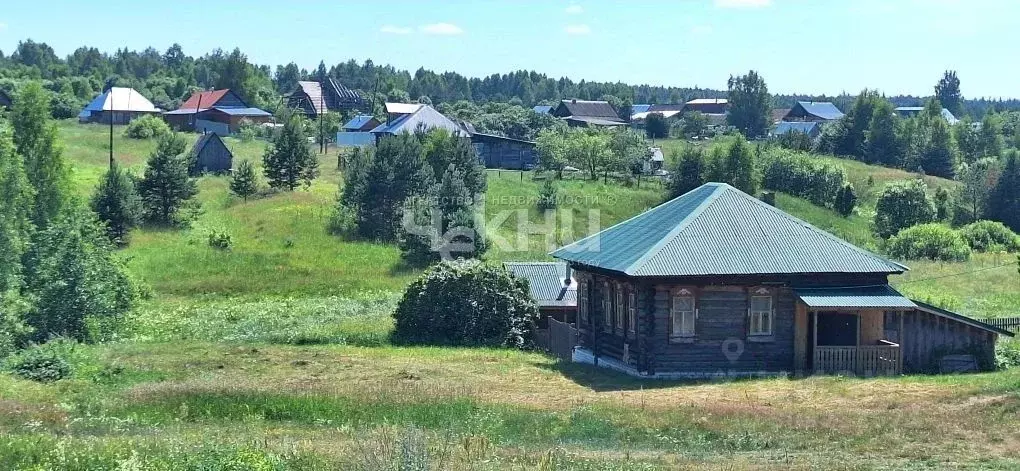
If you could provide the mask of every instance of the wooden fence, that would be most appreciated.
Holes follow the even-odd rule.
[[[577,344],[577,330],[572,324],[561,322],[551,318],[548,319],[549,325],[548,333],[549,339],[549,351],[555,356],[563,360],[568,361],[572,360],[573,349]]]
[[[814,363],[814,372],[821,374],[841,374],[867,376],[886,375],[892,375],[900,373],[902,360],[900,346],[896,344],[887,344],[883,345],[854,347],[850,346],[821,346],[815,347]]]
[[[981,321],[992,326],[1007,330],[1016,332],[1016,331],[1020,330],[1020,317],[1013,317],[1009,318],[1005,318],[987,319]]]

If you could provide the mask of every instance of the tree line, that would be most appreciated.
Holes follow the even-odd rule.
[[[312,71],[292,63],[274,66],[252,63],[239,48],[229,51],[217,49],[200,56],[187,55],[178,43],[163,51],[150,47],[140,51],[123,48],[110,53],[84,45],[65,57],[59,57],[50,45],[28,39],[23,41],[8,55],[0,51],[0,88],[9,92],[27,80],[41,80],[52,93],[52,112],[56,118],[72,118],[90,100],[108,86],[133,87],[162,109],[174,109],[197,89],[231,88],[253,106],[274,111],[280,106],[282,95],[292,92],[299,80],[321,80],[329,76],[359,92],[368,103],[376,106],[371,111],[378,114],[384,101],[410,102],[421,101],[437,105],[465,100],[477,103],[518,101],[526,107],[571,98],[593,100],[602,99],[624,103],[682,103],[694,98],[725,98],[728,91],[694,87],[670,87],[554,78],[534,71],[521,70],[482,77],[467,77],[455,72],[438,73],[421,67],[412,73],[389,65],[377,65],[370,59],[358,64],[354,59],[328,66],[323,61]],[[987,110],[1020,109],[1020,100],[963,100],[966,111],[973,116],[983,116]],[[798,100],[829,100],[842,107],[854,98],[848,94],[832,97],[794,94],[771,96],[773,106],[788,107]],[[890,97],[896,105],[911,105],[923,101],[916,96]]]

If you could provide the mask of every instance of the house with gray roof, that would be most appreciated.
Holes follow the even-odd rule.
[[[781,121],[812,121],[821,122],[834,121],[842,118],[844,115],[833,103],[829,102],[799,101],[788,111]]]
[[[552,256],[569,264],[578,287],[577,340],[573,350],[573,361],[591,363],[643,378],[694,378],[812,374],[885,375],[939,371],[940,362],[948,355],[969,355],[984,369],[993,368],[996,338],[1014,334],[977,320],[911,300],[890,286],[888,277],[904,273],[909,268],[848,243],[726,184],[710,182],[677,198],[553,252]]]
[[[563,119],[568,125],[577,127],[598,126],[613,127],[627,125],[619,116],[616,110],[607,101],[572,100],[563,100],[554,108],[550,111],[550,115]]]
[[[812,140],[817,139],[821,136],[822,131],[820,122],[811,121],[801,122],[790,122],[784,121],[776,124],[776,126],[772,132],[772,136],[777,137],[785,135],[790,133],[797,132],[805,134]]]
[[[470,138],[470,133],[458,123],[448,118],[429,105],[421,105],[391,110],[387,103],[387,110],[393,118],[369,131],[378,139],[387,135],[397,135],[405,132],[412,133],[437,129],[445,129],[455,136]],[[408,111],[408,113],[400,113],[396,111]]]

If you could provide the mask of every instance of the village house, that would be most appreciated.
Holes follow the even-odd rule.
[[[842,118],[844,115],[832,102],[818,102],[798,101],[783,118],[782,121],[798,121],[803,122],[807,121],[822,122],[834,121]]]
[[[688,112],[699,112],[708,115],[724,115],[727,113],[729,104],[727,99],[715,98],[700,98],[698,99],[693,99],[686,102],[683,108],[683,111]]]
[[[370,132],[375,128],[379,127],[382,123],[372,115],[359,115],[354,117],[342,126],[336,137],[336,145],[342,147],[360,147],[374,144],[375,136]]]
[[[918,115],[924,111],[924,107],[908,107],[904,106],[895,108],[894,111],[898,116],[906,118],[907,117],[913,117]],[[941,108],[941,115],[946,122],[951,125],[957,124],[960,120],[955,117],[951,111],[945,108]]]
[[[227,89],[195,92],[176,110],[164,113],[164,118],[174,130],[207,133],[211,132],[223,135],[229,135],[237,132],[243,120],[258,124],[271,122],[273,118],[271,114],[263,110],[249,106],[241,97],[231,90]]]
[[[100,123],[109,124],[112,120],[114,124],[128,124],[133,120],[145,115],[157,115],[160,111],[147,99],[133,88],[111,87],[91,101],[78,115],[79,123]]]
[[[523,170],[529,170],[535,167],[538,162],[535,142],[486,133],[479,133],[472,128],[465,126],[471,136],[471,141],[482,163],[488,168]]]
[[[616,110],[607,101],[590,101],[573,99],[571,100],[563,100],[554,108],[550,111],[551,115],[562,119],[570,126],[579,127],[596,126],[611,127],[627,125],[619,116]]]
[[[299,81],[294,91],[287,95],[287,106],[291,109],[299,110],[308,117],[314,119],[327,112],[349,111],[357,109],[362,111],[365,107],[365,103],[358,93],[346,87],[332,78],[327,78],[324,82],[312,81]]]
[[[390,135],[397,135],[405,132],[410,133],[435,129],[444,129],[456,136],[470,138],[470,133],[460,124],[448,118],[429,105],[417,104],[406,104],[386,103],[388,117],[387,122],[370,131],[375,136],[377,143],[380,138]]]
[[[646,212],[551,253],[570,265],[578,286],[577,342],[572,355],[574,361],[592,363],[643,378],[695,378],[825,373],[876,375],[941,371],[949,359],[971,359],[971,364],[982,369],[993,368],[996,337],[1013,334],[973,319],[906,298],[889,286],[888,276],[905,272],[908,268],[851,245],[726,184],[708,183]]]

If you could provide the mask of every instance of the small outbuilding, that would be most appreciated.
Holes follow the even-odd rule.
[[[683,110],[685,112],[699,112],[708,115],[722,115],[728,112],[729,103],[727,99],[719,98],[699,98],[697,99],[693,99],[685,103]]]
[[[113,124],[127,124],[139,117],[146,115],[154,115],[160,112],[152,103],[138,92],[131,88],[111,87],[91,101],[78,115],[80,123],[102,123],[109,124],[112,119]]]
[[[777,124],[775,129],[773,130],[772,135],[776,137],[795,132],[803,133],[813,140],[818,139],[820,136],[822,131],[820,123],[812,121],[804,122],[786,122],[784,121]]]
[[[470,138],[482,163],[488,168],[510,169],[517,170],[527,170],[533,168],[537,165],[537,154],[535,150],[536,143],[532,141],[521,140],[492,134],[473,132]]]
[[[550,114],[564,120],[569,126],[578,127],[599,126],[606,127],[623,126],[627,124],[619,116],[616,110],[606,101],[572,100],[562,100],[556,107],[551,109]]]
[[[573,278],[568,264],[564,262],[505,262],[504,266],[516,276],[528,281],[530,293],[538,306],[541,315],[540,328],[550,318],[563,322],[574,323],[577,309],[577,283]]]
[[[191,171],[193,174],[208,173],[220,173],[229,172],[232,168],[233,154],[217,133],[206,133],[201,135],[194,145],[191,152],[192,164]]]
[[[378,119],[371,115],[357,115],[345,124],[343,125],[342,130],[346,132],[368,132],[382,124]]]

